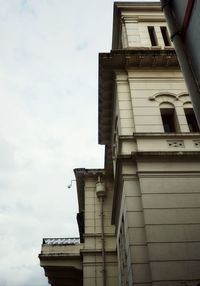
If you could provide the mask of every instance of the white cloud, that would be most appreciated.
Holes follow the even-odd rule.
[[[47,285],[47,281],[39,264],[38,254],[43,237],[63,237],[78,236],[78,231],[76,223],[77,202],[75,184],[70,191],[66,188],[73,176],[73,167],[97,167],[102,166],[103,158],[103,151],[97,144],[97,53],[99,49],[100,36],[96,37],[99,27],[93,28],[91,24],[96,8],[91,0],[87,9],[81,2],[63,1],[25,1],[9,0],[1,1],[0,22],[1,52],[0,65],[0,80],[1,84],[0,103],[0,152],[1,160],[0,191],[1,195],[0,210],[1,267],[0,272],[0,285],[18,286],[29,285],[34,286]],[[77,4],[82,7],[79,11]],[[84,9],[85,15],[81,13]]]

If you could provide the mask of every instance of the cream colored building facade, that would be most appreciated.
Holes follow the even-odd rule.
[[[198,286],[200,282],[200,140],[199,131],[191,103],[177,60],[175,52],[169,40],[165,21],[159,3],[131,2],[116,2],[114,6],[113,43],[111,52],[99,54],[99,143],[105,145],[105,170],[97,170],[75,169],[79,204],[79,226],[81,243],[72,245],[44,240],[40,260],[52,286],[68,285],[101,286],[151,286]]]

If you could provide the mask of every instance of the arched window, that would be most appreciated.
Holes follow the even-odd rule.
[[[178,125],[178,123],[175,109],[173,105],[174,104],[168,103],[161,103],[160,106],[160,111],[163,125],[164,131],[164,132],[169,133],[174,133],[178,131],[179,130]]]
[[[195,114],[192,108],[184,108],[184,110],[186,118],[190,132],[199,132],[199,128],[196,118]]]

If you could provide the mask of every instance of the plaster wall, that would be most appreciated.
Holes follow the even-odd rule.
[[[136,173],[136,167],[133,162],[128,164],[124,163],[122,170],[122,196],[121,200],[119,221],[117,233],[118,253],[122,253],[119,256],[119,270],[121,274],[120,278],[121,280],[119,285],[126,285],[125,283],[129,283],[127,285],[132,285],[133,282],[135,286],[136,285],[141,285],[151,283],[151,275],[148,254],[148,250],[146,241],[146,237],[144,221],[144,216],[139,183]],[[123,256],[123,252],[125,253],[123,262],[120,256]],[[124,270],[121,264],[125,263],[126,267]]]
[[[127,79],[127,75],[125,71],[117,71],[116,74],[116,90],[115,103],[116,101],[115,107],[116,105],[115,112],[115,118],[117,117],[118,118],[117,123],[117,131],[118,135],[126,134],[127,135],[131,135],[135,130],[133,114],[133,110],[131,98],[130,87]]]
[[[189,99],[183,98],[184,94],[187,94],[185,84],[182,77],[181,72],[172,70],[167,71],[163,70],[129,70],[128,73],[128,79],[130,88],[133,110],[135,126],[135,132],[164,132],[160,111],[161,104],[169,104],[175,108],[177,119],[177,129],[181,132],[187,132],[189,131],[184,113],[183,106]]]
[[[199,172],[200,162],[195,163],[190,159],[187,164],[180,160],[175,162],[173,158],[171,160],[166,160],[161,164],[154,162],[146,162],[144,167],[142,162],[138,163],[138,168],[140,185],[144,217],[145,230],[151,270],[153,285],[159,285],[160,282],[165,281],[165,285],[176,285],[176,280],[183,281],[191,281],[196,279],[200,279],[199,269],[200,265],[200,238],[198,229],[200,225],[199,212],[200,205],[199,176]],[[155,234],[153,239],[152,236],[153,233],[157,233],[157,238]],[[141,166],[143,171],[140,173]]]
[[[184,107],[192,107],[190,98],[187,93],[185,84],[180,71],[174,70],[152,70],[138,69],[136,70],[120,71],[116,73],[116,94],[115,98],[116,104],[115,113],[114,117],[118,116],[118,135],[131,135],[135,132],[143,133],[146,132],[151,133],[149,132],[163,133],[164,131],[160,111],[161,106],[165,108],[165,104],[169,104],[174,107],[177,120],[176,124],[177,126],[177,131],[182,132],[189,132],[189,130],[184,111]]]
[[[118,248],[118,252],[122,251],[119,241],[122,235],[122,227],[124,230],[124,241],[125,245],[124,249],[126,260],[126,275],[128,282],[133,281],[135,285],[141,285],[141,283],[148,285],[182,285],[179,283],[188,283],[185,285],[196,285],[200,277],[199,273],[200,261],[200,192],[199,188],[200,182],[200,163],[192,160],[178,160],[176,161],[158,158],[158,162],[144,159],[137,162],[137,166],[133,167],[128,164],[122,168],[126,172],[122,172],[122,195],[120,209],[120,214],[117,234]],[[133,169],[137,170],[134,175],[132,171]]]

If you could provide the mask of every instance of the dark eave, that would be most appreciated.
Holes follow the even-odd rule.
[[[44,266],[45,276],[49,277],[48,278],[48,281],[50,285],[55,286],[82,286],[83,284],[83,271],[79,269],[77,269],[73,267],[62,267],[50,266],[46,266],[45,268]]]
[[[116,50],[109,53],[99,53],[99,93],[98,128],[99,126],[98,135],[98,140],[100,144],[110,145],[111,139],[112,117],[113,107],[114,85],[114,81],[115,71],[120,70],[135,69],[133,68],[145,69],[149,68],[153,69],[168,68],[173,69],[173,68],[177,69],[179,66],[176,55],[174,49],[170,48],[163,49],[159,48],[131,48],[133,49]]]

